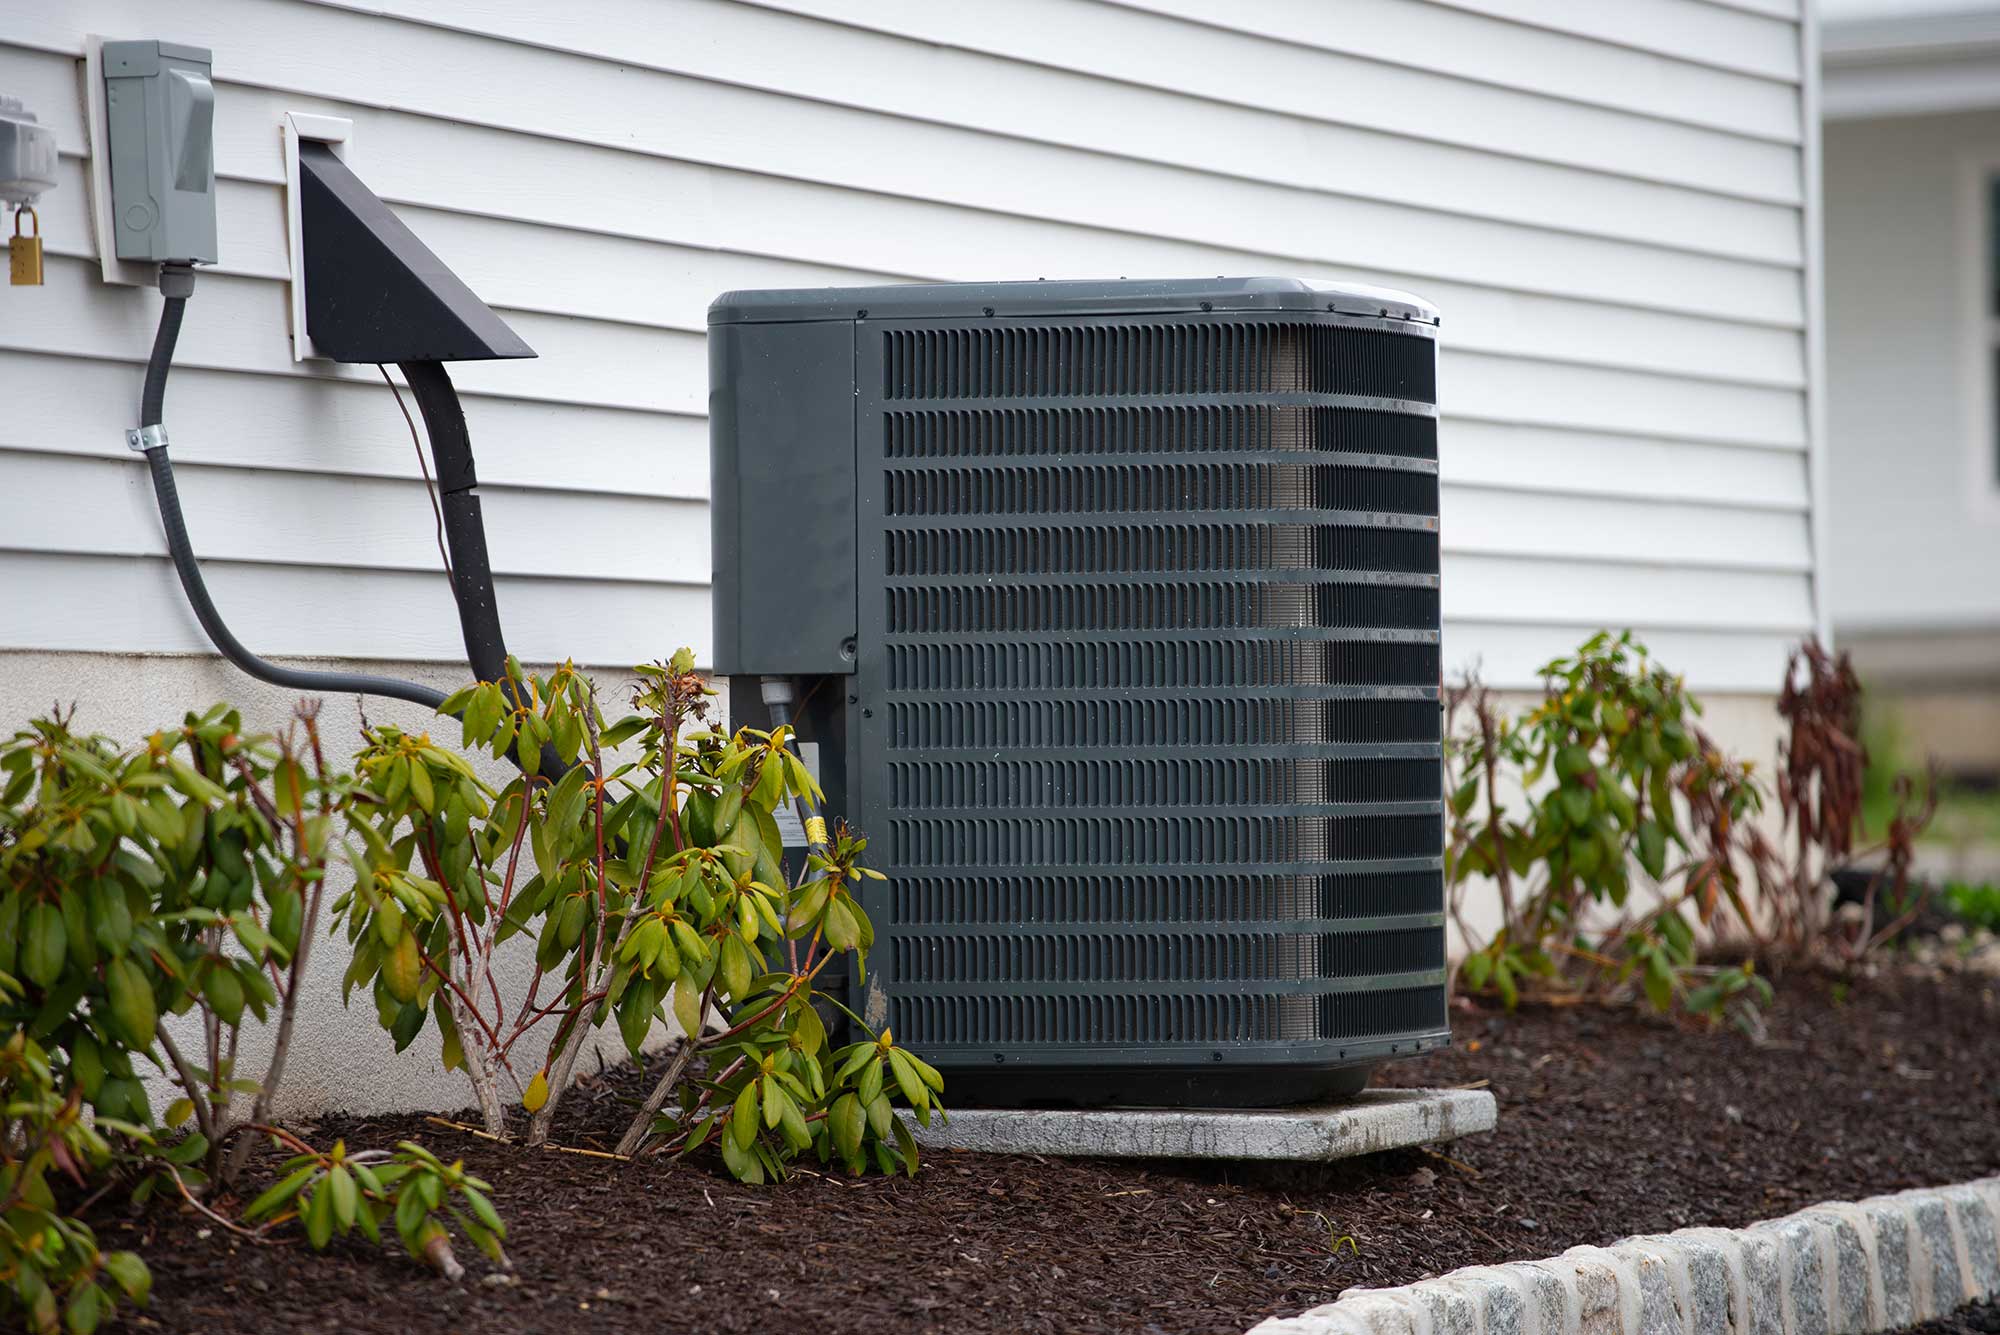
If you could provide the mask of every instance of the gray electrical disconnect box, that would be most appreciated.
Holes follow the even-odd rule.
[[[207,49],[155,40],[104,42],[103,59],[115,253],[121,260],[213,263],[217,257],[214,156],[214,92],[211,80],[212,53]]]

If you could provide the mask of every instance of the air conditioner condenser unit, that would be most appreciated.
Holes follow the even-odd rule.
[[[872,861],[890,877],[865,892],[878,937],[856,1008],[945,1071],[956,1103],[1282,1104],[1359,1089],[1373,1063],[1446,1042],[1435,310],[1403,293],[1278,279],[925,285],[727,293],[710,308],[715,654],[736,723],[764,723],[759,677],[795,679],[801,735],[815,746],[829,807],[869,836]]]

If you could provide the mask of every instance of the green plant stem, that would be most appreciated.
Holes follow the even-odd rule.
[[[609,893],[605,868],[606,846],[603,815],[604,776],[594,693],[583,710],[589,744],[595,841],[593,863],[597,881],[597,919],[591,950],[581,956],[578,969],[579,1001],[569,1014],[567,1033],[559,1026],[556,1041],[561,1045],[551,1051],[546,1070],[546,1102],[532,1114],[525,1139],[531,1147],[546,1143],[560,1099],[568,1087],[576,1061],[591,1028],[586,1022],[589,1008],[596,1004],[591,994],[605,993],[607,977],[614,969],[617,951],[634,928],[639,915],[631,911],[625,912],[617,939],[608,950],[603,947],[609,914]],[[595,969],[590,968],[590,955],[599,957]],[[641,886],[651,863],[641,873]]]
[[[176,1081],[188,1097],[199,1132],[213,1143],[216,1131],[211,1112],[199,1081],[174,1041],[166,1026],[166,1017],[162,1016],[156,1031],[160,1043],[175,1071]]]
[[[1492,838],[1496,882],[1501,899],[1504,926],[1511,941],[1516,925],[1513,886],[1498,797],[1498,762],[1494,720],[1489,692],[1481,687],[1475,703],[1475,711],[1480,726],[1488,802],[1488,825]]]
[[[796,975],[776,999],[752,1016],[715,1035],[690,1035],[621,1137],[616,1152],[629,1157],[636,1156],[645,1140],[653,1119],[682,1075],[696,1048],[717,1046],[761,1023],[793,1000],[804,987],[809,993],[812,981],[836,956],[829,954],[803,975]],[[701,1015],[706,1016],[715,994],[712,980],[702,999]],[[717,1078],[718,1082],[728,1079],[741,1065],[741,1058]],[[709,1096],[705,1093],[695,1112],[707,1104]]]
[[[297,944],[292,957],[289,978],[280,1000],[279,1021],[269,1062],[252,1107],[252,1123],[268,1123],[276,1092],[283,1079],[295,1022],[297,1004],[309,966],[311,941],[316,933],[323,893],[324,879],[323,875],[313,879],[310,893],[306,898]],[[241,1175],[250,1147],[243,1141],[223,1163],[217,1182],[226,1189]],[[295,818],[295,849],[304,850],[305,843],[302,819]]]
[[[614,1153],[630,1158],[637,1152],[649,1131],[653,1118],[684,1074],[701,1042],[700,1033],[686,1035],[662,1076],[652,1089],[614,1148]],[[703,994],[703,1015],[713,995],[713,983]]]

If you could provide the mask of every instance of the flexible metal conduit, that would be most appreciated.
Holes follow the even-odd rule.
[[[144,448],[170,555],[185,593],[205,633],[226,659],[255,678],[290,689],[335,694],[371,694],[407,700],[435,710],[446,694],[418,683],[373,675],[293,669],[269,662],[250,651],[231,633],[213,602],[191,548],[166,444],[163,438]],[[162,267],[161,289],[166,298],[144,381],[140,420],[141,429],[162,427],[166,384],[193,280],[192,268],[168,264]],[[490,574],[486,570],[482,539],[475,578],[483,579],[488,591],[486,607],[491,612]],[[438,368],[445,393],[451,392],[449,382]],[[465,625],[469,649],[473,638],[470,621]],[[457,419],[460,438],[464,435],[462,415]],[[468,447],[464,471],[471,473]],[[472,522],[477,522],[476,499]]]

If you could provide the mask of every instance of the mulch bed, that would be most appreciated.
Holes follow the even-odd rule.
[[[2000,1335],[2000,1304],[1984,1303],[1967,1307],[1950,1317],[1913,1328],[1911,1335]]]
[[[300,1241],[249,1246],[161,1207],[139,1221],[98,1220],[105,1245],[141,1247],[157,1276],[153,1305],[135,1324],[178,1331],[462,1332],[530,1335],[587,1330],[643,1332],[1241,1332],[1263,1317],[1324,1303],[1349,1286],[1398,1284],[1468,1264],[1537,1257],[1639,1231],[1749,1222],[1813,1203],[2000,1172],[2000,986],[1990,977],[1884,978],[1843,991],[1813,977],[1784,979],[1763,1042],[1622,1012],[1568,1006],[1504,1015],[1462,1008],[1452,1050],[1384,1068],[1381,1084],[1446,1086],[1488,1080],[1500,1103],[1499,1130],[1431,1152],[1402,1151],[1329,1166],[1170,1165],[935,1154],[915,1181],[802,1174],[781,1187],[742,1188],[708,1160],[631,1166],[495,1144],[411,1118],[326,1118],[311,1134],[359,1148],[415,1138],[489,1179],[511,1228],[512,1282],[491,1285],[476,1254],[464,1285],[445,1285],[396,1252],[345,1242],[316,1257]],[[640,1081],[614,1071],[587,1084],[565,1110],[570,1144],[608,1143]]]

